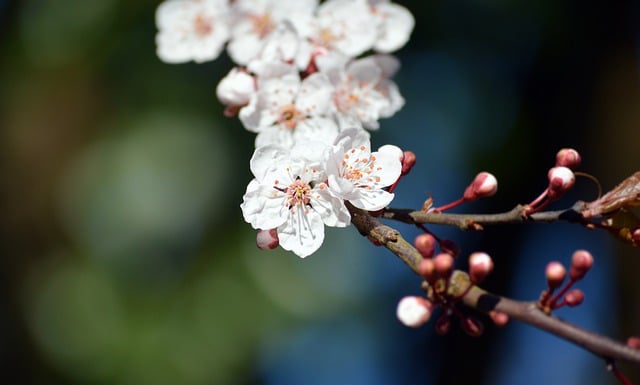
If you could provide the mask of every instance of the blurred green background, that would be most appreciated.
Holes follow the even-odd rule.
[[[500,351],[500,329],[477,341],[465,336],[433,337],[431,330],[406,330],[395,321],[395,304],[402,295],[420,293],[417,280],[399,261],[360,238],[355,230],[329,231],[322,250],[305,260],[281,251],[261,252],[255,248],[253,231],[242,220],[239,204],[250,175],[247,164],[253,150],[253,138],[236,119],[225,119],[215,95],[215,84],[232,67],[225,55],[210,64],[167,65],[156,58],[154,12],[159,1],[0,1],[0,106],[2,191],[2,241],[0,331],[1,380],[7,384],[291,384],[480,383],[499,383],[492,371],[517,348]],[[556,151],[563,146],[577,146],[585,160],[583,170],[597,175],[606,188],[640,168],[640,6],[634,0],[607,4],[579,1],[403,1],[418,21],[410,44],[398,53],[404,67],[396,77],[408,105],[374,135],[374,144],[393,143],[417,152],[419,165],[398,190],[398,206],[420,207],[428,192],[441,202],[455,199],[478,169],[489,169],[499,177],[501,192],[493,202],[469,206],[468,210],[502,211],[537,195]],[[541,265],[522,273],[537,279],[521,299],[536,298],[543,284],[541,267],[551,258],[568,258],[552,246],[565,243],[573,249],[592,243],[603,252],[605,272],[586,295],[601,299],[594,311],[572,321],[580,323],[599,313],[605,333],[621,339],[640,332],[639,252],[600,234],[560,227],[544,252],[530,257]],[[499,268],[489,286],[500,293],[511,294],[521,252],[532,242],[521,229],[502,229],[479,235],[444,233],[461,242],[466,253],[477,247],[496,255]],[[527,346],[518,354],[533,361],[554,350],[545,344],[541,351]],[[591,366],[609,380],[599,360],[587,357],[579,367]],[[592,377],[566,366],[565,372],[579,384]],[[569,383],[549,369],[548,383]],[[474,369],[455,370],[462,360]],[[594,188],[584,183],[585,194],[594,194]],[[638,379],[638,368],[625,368]]]

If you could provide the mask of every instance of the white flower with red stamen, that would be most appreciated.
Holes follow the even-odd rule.
[[[335,196],[325,183],[326,175],[321,163],[314,160],[307,160],[303,154],[317,155],[318,151],[313,143],[308,146],[298,146],[293,152],[273,145],[257,148],[250,163],[255,179],[250,182],[244,195],[241,207],[245,221],[251,224],[253,228],[265,230],[276,229],[278,239],[281,247],[303,257],[310,255],[320,247],[324,239],[324,226],[345,227],[350,223],[350,215],[342,200]]]
[[[301,81],[298,73],[290,73],[278,78],[271,78],[259,82],[259,90],[249,105],[240,110],[239,117],[247,130],[258,133],[255,144],[258,147],[273,144],[288,148],[311,141],[319,141],[328,145],[332,143],[337,135],[338,128],[334,121],[328,117],[331,105],[331,94],[333,89],[326,75],[319,73],[314,73]]]
[[[228,23],[228,4],[226,0],[167,0],[159,5],[156,12],[156,23],[159,31],[156,36],[157,54],[160,59],[168,63],[181,63],[190,61],[201,62],[212,60],[218,57],[230,35],[230,31]]]
[[[328,75],[335,88],[333,96],[334,107],[337,120],[341,126],[362,126],[369,129],[375,129],[379,128],[378,118],[389,117],[399,109],[404,102],[395,85],[388,77],[394,74],[393,62],[397,64],[397,60],[390,56],[372,56],[350,62],[345,69],[335,68],[329,71]]]
[[[235,0],[233,4],[234,16],[232,26],[232,36],[227,48],[230,57],[237,63],[241,65],[246,65],[259,54],[266,40],[282,21],[289,21],[297,30],[303,30],[307,28],[315,10],[318,4],[318,0]]]
[[[328,182],[331,189],[338,197],[348,201],[356,207],[366,210],[373,211],[379,210],[387,206],[394,199],[394,195],[382,189],[393,184],[400,177],[402,166],[398,154],[403,152],[395,146],[387,145],[372,153],[370,149],[369,134],[364,130],[349,129],[340,134],[330,152],[327,166]]]

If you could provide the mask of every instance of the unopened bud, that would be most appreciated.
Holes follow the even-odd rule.
[[[475,283],[479,283],[483,281],[491,272],[493,270],[494,264],[490,256],[483,252],[473,252],[469,257],[469,273],[471,280]]]
[[[556,261],[551,261],[547,266],[545,272],[547,282],[549,289],[553,290],[560,286],[563,282],[566,276],[566,268],[560,263]]]
[[[404,151],[403,153],[402,162],[402,166],[401,175],[407,175],[415,164],[416,162],[416,154],[411,151]]]
[[[270,250],[276,248],[279,244],[278,234],[276,229],[262,230],[261,229],[257,231],[256,241],[257,247],[263,250]]]
[[[635,228],[631,233],[631,240],[633,244],[637,246],[640,245],[640,228]]]
[[[440,249],[445,253],[449,254],[453,257],[457,257],[460,253],[460,248],[454,241],[447,239],[441,239],[439,242]]]
[[[414,241],[414,245],[418,251],[419,251],[423,258],[431,258],[434,253],[436,240],[434,236],[430,234],[421,234],[416,237]]]
[[[578,152],[574,149],[570,148],[564,148],[559,151],[556,156],[556,166],[566,167],[570,169],[574,170],[578,168],[581,162],[581,157]]]
[[[246,71],[237,67],[234,68],[221,80],[216,89],[216,94],[221,103],[227,106],[243,106],[249,103],[251,96],[256,92],[254,78]]]
[[[496,178],[491,174],[487,172],[481,172],[476,175],[473,182],[467,187],[464,193],[464,199],[467,201],[472,201],[480,198],[487,197],[494,195],[497,191],[498,185]]]
[[[417,267],[417,272],[428,282],[433,282],[436,278],[435,268],[435,264],[433,259],[424,259],[420,261]]]
[[[635,349],[640,349],[640,337],[632,336],[633,337],[629,337],[627,341],[627,346],[628,346]]]
[[[441,253],[434,257],[433,259],[435,271],[440,278],[448,278],[452,275],[454,265],[454,261],[453,257],[449,254],[445,253]]]
[[[444,335],[448,333],[450,329],[451,323],[451,318],[448,314],[444,314],[439,317],[437,321],[436,320],[435,329],[436,333],[440,335]]]
[[[469,335],[475,337],[482,335],[484,329],[484,325],[481,321],[474,317],[465,317],[461,319],[461,325],[464,331]]]
[[[581,280],[590,269],[593,265],[594,261],[593,256],[588,251],[584,250],[578,250],[573,253],[570,271],[570,278],[574,281]]]
[[[397,317],[404,325],[415,328],[420,326],[427,322],[431,316],[433,305],[431,302],[424,298],[415,296],[406,296],[399,301],[396,312]]]
[[[579,289],[574,289],[565,295],[564,300],[567,306],[572,307],[576,306],[580,304],[584,301],[584,293]]]
[[[496,326],[502,327],[507,325],[509,321],[509,316],[505,313],[500,312],[496,311],[490,311],[489,315],[493,322]]]
[[[548,190],[549,196],[552,200],[556,198],[572,188],[575,182],[575,176],[573,172],[567,167],[559,166],[550,169],[548,173],[549,185]]]

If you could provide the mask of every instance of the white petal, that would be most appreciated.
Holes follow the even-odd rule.
[[[311,197],[311,205],[315,211],[319,213],[323,221],[327,226],[336,227],[345,227],[349,225],[351,217],[349,212],[345,205],[343,200],[335,196],[325,183],[321,183],[313,189]]]
[[[355,207],[370,211],[375,211],[380,210],[384,208],[390,204],[394,197],[394,194],[385,191],[380,189],[374,189],[370,190],[364,189],[358,189],[359,194],[358,198],[348,200],[355,206]]]
[[[382,24],[381,33],[377,41],[375,42],[374,49],[379,52],[387,53],[397,50],[406,44],[415,25],[415,20],[411,13],[405,8],[400,5],[391,3],[378,4],[375,8],[382,16]]]
[[[306,257],[319,249],[323,242],[324,238],[324,225],[319,213],[312,210],[305,211],[297,209],[293,212],[288,211],[289,219],[283,224],[277,228],[278,237],[282,248],[293,252],[297,255],[302,258]]]
[[[333,91],[333,87],[325,74],[317,72],[304,79],[301,84],[296,100],[296,106],[308,116],[325,114],[328,110],[331,102],[331,96]]]
[[[259,181],[263,181],[267,173],[275,167],[279,165],[288,158],[290,152],[289,150],[276,145],[257,147],[250,161],[250,168],[253,174]]]
[[[244,195],[241,207],[245,221],[251,224],[254,229],[268,229],[275,228],[283,224],[287,219],[286,213],[289,212],[284,205],[285,199],[284,194],[279,192],[272,187],[263,185],[254,179],[250,182]]]
[[[402,169],[402,165],[400,160],[398,157],[398,151],[391,146],[384,146],[372,154],[376,159],[376,170],[377,168],[376,176],[380,177],[380,179],[377,183],[378,186],[385,187],[395,183],[400,176]]]

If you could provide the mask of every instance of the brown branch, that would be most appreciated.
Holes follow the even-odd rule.
[[[481,312],[499,311],[508,315],[512,318],[546,331],[575,344],[608,361],[615,360],[625,361],[640,365],[640,349],[636,349],[619,342],[586,330],[547,314],[538,308],[535,302],[521,302],[492,294],[472,284],[467,274],[457,270],[450,280],[449,293],[452,297],[462,296],[461,300],[464,304]],[[384,246],[405,262],[416,274],[418,265],[422,258],[418,251],[408,242],[404,240],[398,231],[381,223],[379,219],[372,216],[369,212],[349,206],[352,216],[352,222],[361,234],[369,238],[374,244]],[[450,214],[446,214],[449,222],[441,224],[457,223],[457,226],[469,226],[468,216]],[[507,213],[500,214],[502,219],[507,218],[518,218],[521,209],[517,208]],[[554,212],[550,214],[541,212],[543,218],[559,217],[562,212]],[[473,216],[474,224],[476,219],[484,224],[497,222],[483,222],[481,216]],[[398,210],[394,210],[390,213],[398,213],[398,218],[404,218]],[[445,214],[433,214],[434,218]],[[407,215],[414,213],[407,211]],[[423,213],[430,218],[430,214]]]
[[[528,215],[525,215],[526,206],[519,205],[507,212],[492,214],[455,214],[435,212],[417,211],[409,209],[400,209],[388,208],[382,213],[382,217],[386,219],[391,219],[410,224],[434,224],[451,226],[460,228],[462,230],[480,230],[486,225],[509,224],[532,222],[552,222],[561,221],[584,222],[584,217],[575,209],[584,203],[578,202],[574,207],[564,210],[540,212]]]

